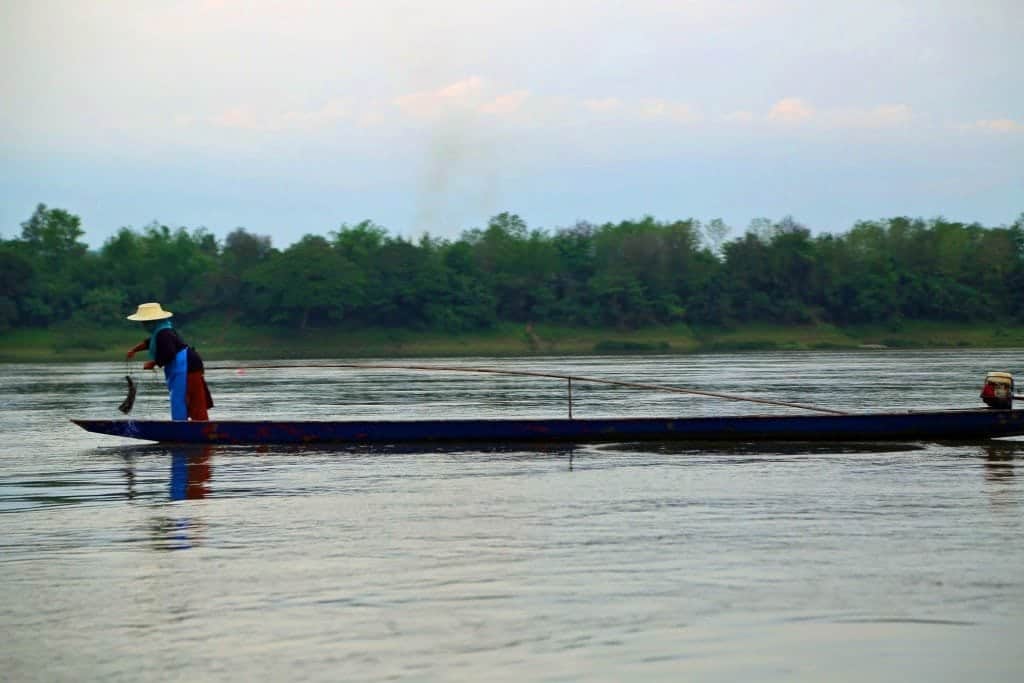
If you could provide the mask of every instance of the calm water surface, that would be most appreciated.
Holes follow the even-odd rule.
[[[1014,439],[966,444],[623,444],[492,449],[168,448],[85,433],[67,421],[69,417],[115,417],[125,391],[124,364],[0,365],[0,414],[5,434],[0,447],[0,680],[543,680],[1014,681],[1024,679],[1024,442]],[[678,385],[855,410],[974,406],[986,370],[1023,370],[1024,351],[890,351],[436,361]],[[566,386],[553,380],[300,367],[287,370],[210,370],[216,418],[564,416]],[[788,409],[574,383],[576,416],[762,413]],[[168,412],[162,385],[139,371],[141,386],[133,417],[162,417]]]

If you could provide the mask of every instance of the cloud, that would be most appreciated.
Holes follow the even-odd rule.
[[[334,98],[320,108],[307,110],[262,111],[245,106],[230,107],[210,117],[209,122],[218,127],[256,132],[273,132],[289,130],[311,130],[330,126],[351,115],[351,108],[344,102]],[[176,120],[181,124],[189,125],[195,121],[195,117],[181,116]]]
[[[477,109],[482,113],[487,114],[502,115],[511,114],[520,110],[530,95],[529,91],[523,90],[519,90],[494,97],[492,100],[482,103]]]
[[[768,118],[770,121],[788,124],[795,124],[802,123],[811,119],[815,113],[814,109],[800,98],[790,97],[779,100],[769,109]]]
[[[581,108],[586,112],[606,119],[611,118],[624,123],[637,122],[641,123],[653,120],[661,120],[676,123],[693,123],[702,120],[700,113],[690,104],[664,99],[645,99],[634,101],[627,101],[617,97],[605,97],[578,100],[575,108]]]
[[[607,97],[595,99],[585,99],[582,103],[584,108],[592,112],[600,113],[603,112],[613,112],[622,109],[623,103],[619,98],[613,97]]]
[[[336,128],[343,122],[350,127],[360,128],[398,126],[409,120],[430,124],[458,121],[462,126],[471,122],[482,130],[532,130],[531,135],[558,135],[565,121],[615,126],[641,134],[655,124],[678,126],[732,126],[757,127],[766,123],[779,125],[779,129],[873,129],[894,128],[912,121],[916,115],[908,104],[893,103],[862,107],[830,108],[820,107],[803,98],[787,97],[776,101],[765,114],[758,115],[749,109],[740,109],[708,118],[697,105],[667,98],[624,98],[620,96],[574,97],[538,95],[525,88],[501,87],[481,76],[471,75],[438,87],[390,97],[368,98],[355,103],[334,97],[318,107],[266,110],[251,104],[226,107],[212,116],[183,112],[174,119],[179,127],[207,126],[257,134],[315,133]],[[1009,119],[978,121],[971,127],[999,132],[1014,132],[1022,127]]]
[[[820,108],[800,98],[789,97],[780,100],[771,107],[767,115],[768,122],[790,125],[811,125],[828,128],[881,128],[898,126],[910,122],[914,115],[910,106],[902,103],[877,105],[872,107]],[[726,116],[725,121],[747,123],[754,119],[748,112],[735,112]]]
[[[887,104],[868,109],[846,109],[829,112],[827,119],[829,124],[840,127],[858,127],[873,128],[899,125],[909,122],[913,116],[911,108],[905,104]]]
[[[422,91],[394,97],[393,104],[407,116],[420,119],[434,119],[453,114],[466,113],[500,116],[512,115],[522,110],[530,95],[529,90],[521,89],[501,92],[491,83],[478,76],[471,76],[434,90]]]
[[[393,103],[406,115],[415,118],[436,118],[451,109],[465,107],[474,99],[478,99],[483,83],[482,79],[474,76],[451,84],[432,91],[422,91],[399,96],[394,99]]]
[[[681,123],[690,123],[699,121],[702,117],[688,104],[657,99],[640,102],[640,110],[642,115],[647,118],[664,119]]]
[[[1019,122],[1009,119],[1004,118],[1002,119],[991,119],[979,120],[975,122],[970,127],[995,133],[1011,133],[1024,132],[1024,123]]]
[[[739,111],[730,112],[723,117],[723,121],[730,123],[748,124],[754,122],[755,116],[752,111],[741,110]]]

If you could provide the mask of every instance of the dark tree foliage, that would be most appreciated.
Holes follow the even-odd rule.
[[[29,268],[27,275],[33,286],[18,296],[18,319],[34,324],[43,324],[55,319],[66,319],[79,308],[84,290],[92,284],[91,279],[95,272],[94,256],[88,253],[87,246],[78,239],[84,234],[78,217],[62,209],[50,209],[40,203],[31,217],[22,224],[21,237],[8,247],[10,253],[25,260],[14,267],[21,269],[26,260]]]
[[[66,320],[100,323],[116,319],[143,301],[159,301],[175,312],[194,315],[222,315],[251,323],[300,328],[343,325],[456,331],[481,330],[503,322],[630,328],[677,323],[724,325],[754,322],[862,324],[922,320],[953,321],[1024,321],[1024,300],[1016,294],[1024,284],[1024,213],[1010,226],[991,227],[934,219],[896,218],[858,222],[846,234],[815,234],[792,218],[754,220],[746,233],[726,242],[729,227],[717,219],[704,226],[694,219],[665,222],[649,217],[598,226],[584,222],[551,231],[530,228],[520,216],[505,212],[454,240],[397,237],[370,221],[341,226],[326,236],[308,235],[285,249],[274,248],[270,238],[236,228],[221,243],[203,229],[189,230],[154,223],[139,230],[123,228],[94,252],[85,245],[79,218],[65,210],[39,206],[14,240],[0,240],[0,328],[45,325]]]

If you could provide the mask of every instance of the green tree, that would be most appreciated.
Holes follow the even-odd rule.
[[[35,287],[36,273],[32,260],[24,254],[24,246],[14,241],[0,241],[0,330],[12,327],[22,322],[30,322],[26,313],[28,309],[27,302],[30,298]]]
[[[350,261],[334,251],[328,241],[323,236],[307,235],[282,252],[273,254],[249,273],[246,280],[254,289],[254,307],[268,322],[288,325],[304,329],[313,324],[327,324],[345,319],[348,310],[361,306],[365,285],[358,270]]]
[[[571,227],[558,230],[551,239],[555,257],[555,271],[553,275],[553,301],[549,311],[549,320],[565,324],[597,325],[603,317],[590,284],[597,271],[595,237],[597,227],[581,220]]]
[[[36,275],[32,294],[22,299],[22,312],[31,323],[44,324],[69,318],[80,302],[87,265],[87,245],[79,240],[84,235],[79,217],[63,209],[50,209],[44,204],[39,204],[31,217],[23,223],[20,240],[23,246],[21,253],[29,260]]]
[[[437,329],[460,330],[486,329],[492,327],[498,320],[497,303],[492,290],[486,283],[486,276],[480,269],[474,257],[473,248],[468,242],[460,240],[453,244],[439,244],[437,254],[445,279],[444,297],[433,305],[430,312],[431,325]]]
[[[158,301],[177,314],[197,314],[217,304],[217,284],[219,248],[215,238],[202,228],[190,231],[182,227],[175,229],[153,222],[140,233],[124,227],[105,242],[99,253],[101,276],[98,285],[121,293],[122,306],[129,308],[146,301]]]
[[[254,308],[253,298],[255,294],[251,290],[249,284],[253,271],[268,260],[274,252],[270,237],[252,234],[243,228],[237,228],[226,236],[218,261],[217,273],[213,283],[213,297],[228,319],[239,314],[251,313]]]
[[[462,239],[471,245],[477,265],[497,304],[497,314],[501,320],[527,322],[545,316],[552,303],[557,257],[546,234],[541,231],[529,231],[526,223],[519,216],[505,212],[491,218],[486,229],[466,232]]]

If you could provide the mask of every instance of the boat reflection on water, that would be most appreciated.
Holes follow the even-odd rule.
[[[981,445],[977,452],[983,461],[986,490],[992,509],[1012,513],[1014,520],[1019,513],[1020,499],[1014,471],[1015,461],[1024,457],[1024,441],[1004,440],[994,440]]]
[[[744,457],[784,459],[789,456],[795,457],[825,455],[840,455],[894,453],[920,451],[926,448],[921,443],[907,442],[893,442],[791,441],[762,441],[708,442],[667,441],[663,442],[642,442],[599,445],[597,449],[679,456],[698,456],[712,458]]]
[[[671,442],[631,442],[596,444],[581,446],[559,443],[546,444],[537,442],[492,444],[377,445],[365,446],[319,444],[315,446],[288,445],[256,448],[215,445],[187,445],[169,446],[153,444],[118,448],[125,462],[124,469],[128,498],[162,498],[171,502],[203,500],[216,494],[212,486],[215,453],[230,457],[232,453],[250,455],[366,457],[382,458],[412,454],[464,455],[468,457],[500,457],[504,459],[564,459],[568,470],[573,470],[578,458],[603,458],[616,456],[670,458],[684,464],[688,458],[721,460],[801,460],[818,456],[899,454],[925,451],[928,447],[923,443],[801,442],[752,442],[716,443],[675,441]],[[1024,440],[988,440],[980,443],[949,443],[963,456],[981,459],[986,480],[993,483],[1011,481],[1014,477],[1014,462],[1024,456]],[[160,460],[170,455],[168,480],[159,495],[154,487],[144,485],[155,483],[152,477],[142,478],[136,471],[136,462]],[[237,495],[240,489],[229,487],[229,495]]]
[[[990,481],[1012,480],[1014,476],[1014,460],[1024,454],[1024,441],[993,441],[982,446],[985,463],[986,478]]]

